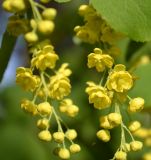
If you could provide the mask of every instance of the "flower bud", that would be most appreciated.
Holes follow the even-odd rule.
[[[76,144],[72,144],[71,146],[70,144],[70,151],[71,153],[75,153],[80,152],[81,149],[80,145]]]
[[[145,103],[143,98],[139,97],[132,99],[129,103],[128,111],[129,110],[131,112],[136,112],[141,111],[144,107],[144,103]]]
[[[118,160],[126,160],[127,159],[127,155],[126,152],[121,151],[117,151],[115,154],[115,159]]]
[[[109,123],[108,116],[103,116],[101,117],[100,118],[100,127],[107,129],[112,129],[114,127]]]
[[[41,119],[40,118],[37,122],[37,127],[41,129],[47,129],[45,128],[49,127],[49,120],[45,118]]]
[[[14,12],[18,12],[22,11],[26,9],[26,5],[24,1],[25,0],[13,0],[11,4],[12,9]]]
[[[66,138],[70,139],[68,140],[73,140],[77,137],[77,133],[76,130],[72,129],[68,129],[65,134]]]
[[[36,33],[34,32],[30,32],[26,33],[24,37],[27,42],[30,43],[34,43],[38,41],[38,37]]]
[[[130,143],[130,147],[132,151],[137,151],[142,149],[143,145],[143,143],[139,141],[133,141]]]
[[[110,133],[108,130],[99,130],[97,133],[97,137],[101,140],[105,142],[108,142],[110,139],[111,138]]]
[[[61,143],[65,140],[64,139],[65,136],[63,132],[55,132],[54,134],[53,132],[53,137],[56,142]]]
[[[51,105],[47,102],[42,102],[44,103],[40,103],[37,107],[38,112],[43,115],[50,115],[52,111],[52,106],[49,106]]]
[[[37,23],[38,31],[43,34],[49,34],[53,31],[55,26],[53,22],[48,20],[42,20]]]
[[[132,132],[134,132],[140,128],[141,126],[140,122],[136,121],[132,121],[134,122],[131,122],[129,126],[129,130]]]
[[[2,6],[6,11],[11,12],[12,10],[11,5],[11,1],[9,0],[5,0],[2,4]]]
[[[42,14],[43,18],[48,20],[52,20],[56,17],[57,11],[56,13],[56,9],[52,8],[48,8],[46,9],[42,12]]]
[[[108,119],[110,123],[114,126],[116,126],[120,124],[121,124],[122,120],[122,118],[120,114],[118,113],[111,113],[108,115]]]
[[[69,150],[65,148],[61,148],[59,151],[58,156],[62,159],[69,159],[70,158],[70,154]]]
[[[48,130],[45,130],[41,131],[38,135],[39,139],[43,140],[44,141],[51,141],[52,137],[50,132]]]

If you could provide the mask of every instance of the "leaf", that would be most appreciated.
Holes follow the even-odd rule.
[[[133,89],[130,93],[130,95],[133,97],[131,98],[136,97],[141,97],[145,99],[145,107],[150,107],[151,105],[151,73],[150,75],[151,71],[151,62],[150,64],[142,65],[136,69],[135,73],[134,73],[139,79],[137,80]]]
[[[151,40],[151,20],[150,22],[151,16],[151,11],[150,7],[151,5],[151,1],[149,0],[103,0],[92,0],[90,1],[94,7],[102,16],[115,30],[123,33],[131,38],[136,41],[142,41],[142,42]]]
[[[0,81],[2,80],[3,76],[4,73],[7,67],[7,65],[9,61],[10,57],[16,43],[17,37],[15,37],[11,35],[6,31],[5,32],[3,35],[2,44],[1,43],[0,54],[0,64],[1,68],[0,69]]]
[[[54,0],[59,3],[63,3],[71,1],[72,0]]]

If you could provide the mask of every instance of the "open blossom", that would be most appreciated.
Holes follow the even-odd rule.
[[[16,83],[21,85],[23,88],[23,89],[32,91],[35,90],[36,86],[37,88],[40,82],[40,78],[38,76],[34,75],[33,74],[30,68],[19,67],[18,69],[17,67],[16,76]]]
[[[89,68],[96,67],[97,71],[100,72],[104,71],[106,67],[109,68],[111,68],[113,66],[114,60],[111,56],[107,54],[103,54],[101,49],[97,48],[95,48],[94,51],[94,53],[90,53],[88,56],[88,66]]]
[[[111,102],[110,96],[109,98],[107,91],[106,90],[106,89],[100,86],[95,84],[96,83],[90,82],[86,83],[89,85],[86,89],[86,93],[88,93],[89,97],[89,103],[93,103],[95,108],[100,109],[102,109],[110,106]]]
[[[37,69],[44,70],[47,68],[53,69],[55,66],[56,62],[59,58],[57,54],[56,55],[53,49],[53,46],[49,45],[48,45],[46,46],[36,54],[36,56],[32,59],[31,63],[34,68],[34,65]]]
[[[110,74],[107,81],[107,87],[109,90],[113,90],[117,92],[123,92],[127,91],[132,88],[133,84],[133,78],[129,72],[125,70],[125,66],[120,64],[118,65],[116,65],[113,70]]]

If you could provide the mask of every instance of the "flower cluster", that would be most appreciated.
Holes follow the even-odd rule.
[[[100,117],[100,128],[96,134],[99,139],[105,142],[110,141],[111,137],[110,130],[120,126],[121,130],[121,141],[119,147],[115,153],[112,160],[127,160],[127,152],[132,151],[137,151],[142,149],[143,145],[142,141],[135,140],[133,136],[135,132],[137,132],[141,127],[140,121],[132,121],[127,127],[125,124],[125,120],[122,114],[125,109],[128,114],[133,114],[131,113],[139,112],[143,109],[144,105],[144,98],[139,97],[132,99],[129,97],[128,92],[134,86],[134,82],[135,78],[133,76],[130,72],[126,70],[126,66],[122,64],[115,64],[114,58],[119,52],[115,44],[118,39],[120,34],[115,32],[102,18],[91,5],[82,5],[79,9],[79,14],[84,17],[85,25],[81,26],[76,26],[75,28],[76,36],[82,40],[82,41],[87,42],[92,44],[96,44],[101,48],[94,48],[93,53],[88,54],[88,60],[87,64],[88,68],[96,68],[97,72],[102,72],[102,76],[99,83],[95,83],[91,81],[87,82],[87,86],[86,90],[85,90],[89,97],[89,103],[93,104],[94,108],[99,110],[106,109],[109,113]],[[125,136],[128,134],[131,140],[130,140]],[[125,104],[128,107],[124,108]]]
[[[83,41],[92,44],[102,42],[102,43],[104,46],[104,52],[106,52],[111,55],[116,56],[120,53],[120,51],[118,47],[116,47],[115,42],[120,39],[122,38],[122,36],[121,34],[116,32],[112,29],[110,27],[106,22],[101,16],[102,15],[98,14],[96,10],[90,5],[81,5],[79,8],[79,15],[83,17],[84,19],[85,24],[82,26],[76,26],[74,29],[75,33],[76,31],[76,36]],[[109,47],[106,47],[107,46]]]
[[[110,130],[116,127],[121,126],[121,143],[114,156],[113,159],[120,160],[126,160],[127,154],[127,152],[132,151],[137,151],[143,148],[143,143],[139,141],[135,140],[132,134],[138,130],[141,126],[140,122],[136,121],[131,122],[128,127],[124,124],[124,120],[122,115],[121,112],[122,108],[120,107],[121,103],[126,103],[128,99],[129,106],[128,104],[127,111],[130,113],[138,112],[142,110],[144,106],[144,99],[140,97],[139,97],[132,99],[128,96],[127,92],[132,88],[134,83],[134,79],[132,75],[127,71],[125,66],[121,64],[113,65],[114,62],[112,56],[108,55],[102,53],[101,49],[95,48],[94,53],[90,53],[88,56],[88,67],[90,68],[95,66],[97,71],[100,72],[104,72],[108,71],[107,77],[103,76],[99,84],[95,84],[94,82],[87,82],[88,86],[86,89],[86,92],[89,96],[89,103],[91,103],[95,106],[93,107],[97,109],[111,108],[110,111],[110,113],[106,115],[100,117],[100,128],[101,128],[96,134],[99,139],[105,142],[107,142],[111,139]],[[131,138],[131,142],[127,142],[125,135],[125,131],[126,133],[127,131]],[[101,65],[102,70],[98,70],[99,65],[100,67]],[[112,109],[113,110],[114,108],[114,112],[111,112]],[[103,84],[104,80],[106,82]]]
[[[40,130],[38,134],[38,138],[43,141],[47,141],[48,142],[53,140],[59,145],[54,149],[54,153],[62,159],[69,159],[71,155],[80,151],[81,150],[80,145],[73,142],[77,137],[77,133],[75,129],[70,129],[62,119],[58,112],[63,113],[72,118],[78,115],[79,109],[73,102],[70,98],[64,98],[69,95],[71,91],[71,86],[69,77],[72,72],[68,67],[67,63],[62,64],[59,69],[56,69],[56,63],[59,58],[55,51],[53,46],[47,38],[53,31],[55,26],[53,21],[56,15],[56,9],[52,8],[47,8],[38,2],[31,0],[4,0],[3,4],[3,8],[9,12],[14,13],[14,14],[9,20],[7,29],[10,34],[17,36],[23,34],[25,39],[29,46],[29,50],[31,53],[31,62],[29,68],[22,67],[18,67],[16,71],[16,83],[20,85],[25,91],[30,91],[33,95],[33,99],[31,100],[25,98],[21,102],[21,108],[26,112],[32,115],[38,117],[37,126]],[[31,19],[24,19],[27,9],[32,11]],[[54,131],[51,124],[53,117],[57,125],[57,130]],[[42,3],[48,3],[50,0],[41,0]],[[16,29],[16,25],[18,25],[17,30]],[[56,109],[58,106],[58,110]]]

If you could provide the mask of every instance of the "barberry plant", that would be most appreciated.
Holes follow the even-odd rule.
[[[123,12],[118,16],[110,2],[105,2],[105,0],[92,0],[88,3],[79,6],[78,13],[83,20],[83,25],[76,24],[73,30],[75,35],[73,39],[74,42],[81,45],[88,52],[87,59],[87,69],[95,73],[96,77],[96,81],[92,80],[88,78],[86,85],[85,91],[81,89],[80,92],[86,92],[88,101],[90,106],[83,106],[87,111],[87,107],[93,106],[95,111],[96,109],[99,115],[98,120],[99,124],[98,129],[94,135],[99,140],[106,142],[113,141],[112,131],[118,130],[119,134],[117,145],[110,160],[129,160],[129,152],[137,152],[142,150],[146,147],[151,147],[151,129],[147,127],[137,118],[136,114],[140,115],[146,104],[144,98],[140,95],[131,95],[131,90],[135,89],[138,78],[135,69],[142,64],[150,63],[150,56],[143,57],[137,62],[132,60],[129,65],[119,60],[119,56],[124,54],[122,50],[119,46],[119,43],[126,39],[131,38],[137,41],[147,41],[151,40],[151,34],[148,28],[150,21],[143,29],[145,33],[141,34],[139,29],[134,30],[131,26],[133,24],[130,20],[133,12],[131,9],[129,14],[124,10],[127,6],[125,1]],[[81,147],[76,141],[78,133],[74,127],[70,128],[63,117],[67,116],[73,118],[79,114],[79,108],[69,96],[72,90],[72,86],[69,78],[72,74],[69,62],[62,63],[59,67],[57,64],[61,59],[53,44],[53,34],[55,27],[55,19],[57,15],[57,9],[53,8],[53,0],[3,0],[2,5],[3,9],[12,14],[8,19],[6,31],[3,38],[0,54],[5,45],[7,37],[11,41],[10,50],[5,48],[7,55],[12,51],[15,42],[18,36],[23,35],[28,47],[28,51],[30,62],[28,67],[21,66],[16,69],[16,84],[22,87],[23,90],[32,94],[32,99],[24,97],[21,102],[21,109],[37,119],[36,125],[39,130],[37,137],[42,141],[49,142],[53,141],[57,143],[52,149],[54,154],[61,159],[72,159],[71,155],[84,150]],[[151,160],[151,149],[140,157],[144,160]],[[130,22],[125,21],[119,16],[123,17],[123,14],[126,14]],[[127,59],[134,57],[128,49]],[[67,2],[71,0],[54,0],[57,2]],[[117,23],[122,22],[117,25],[113,20],[117,18]],[[105,12],[111,8],[112,13]],[[121,2],[115,8],[124,4]],[[115,5],[117,3],[112,0],[110,1]],[[147,21],[150,16],[146,13]],[[0,76],[2,77],[4,70],[2,70]],[[136,21],[136,26],[140,23]],[[3,66],[5,69],[7,62]],[[138,12],[139,7],[135,10]],[[127,28],[123,25],[127,24]],[[54,127],[56,123],[57,128]],[[145,5],[142,10],[147,6]]]

